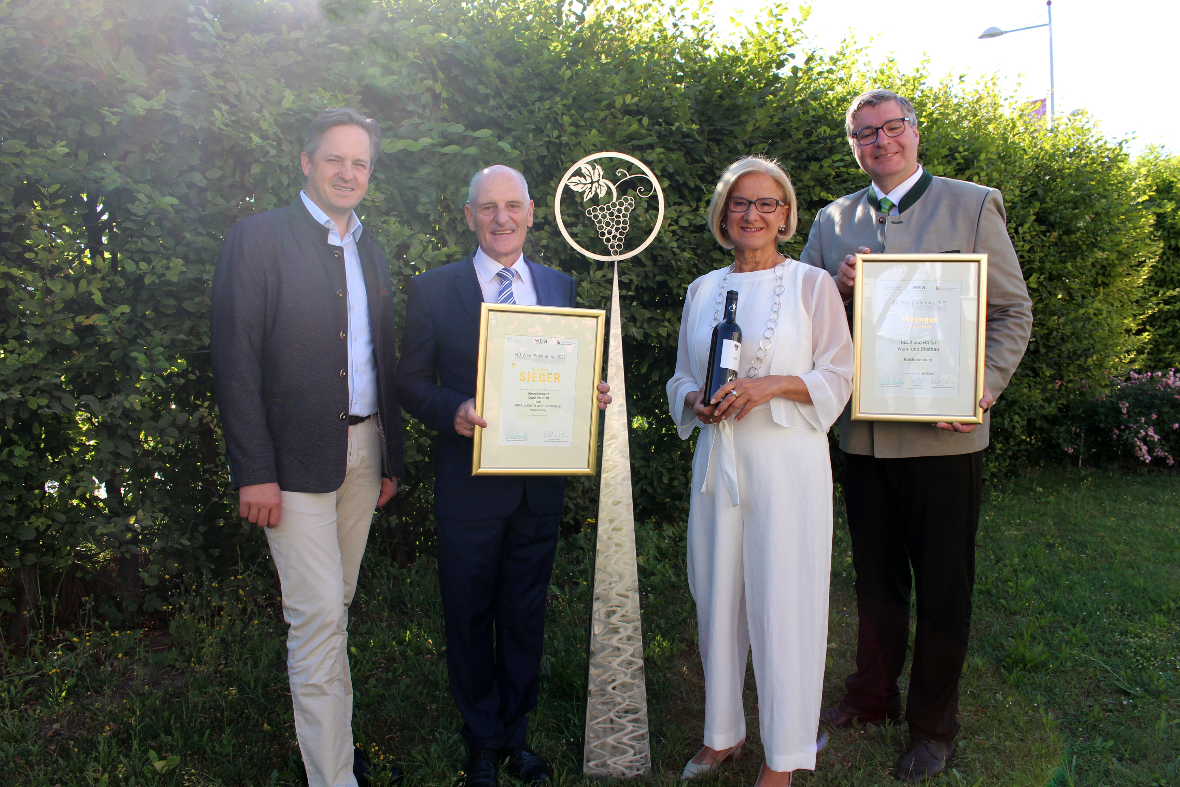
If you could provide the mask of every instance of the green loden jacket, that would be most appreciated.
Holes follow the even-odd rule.
[[[873,253],[905,254],[958,252],[988,254],[988,272],[985,383],[998,400],[1027,349],[1032,323],[1032,304],[1006,225],[1006,213],[1000,191],[968,182],[932,176],[927,170],[898,206],[901,215],[889,216],[882,213],[871,186],[836,200],[818,212],[800,261],[823,268],[835,277],[841,260],[865,246]],[[983,424],[968,434],[948,432],[927,423],[852,421],[847,406],[839,420],[841,449],[848,453],[887,458],[951,455],[977,452],[989,445],[990,412],[985,414]]]

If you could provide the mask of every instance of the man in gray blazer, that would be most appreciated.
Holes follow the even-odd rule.
[[[365,759],[353,747],[351,723],[353,696],[347,653],[347,619],[373,514],[396,494],[397,478],[403,474],[400,408],[395,395],[396,362],[390,277],[387,261],[353,211],[364,197],[381,141],[377,123],[352,109],[323,110],[308,127],[301,160],[306,186],[290,206],[251,215],[230,228],[215,269],[212,296],[212,353],[214,382],[223,426],[232,481],[239,492],[241,516],[265,530],[281,583],[284,617],[288,624],[288,670],[297,736],[310,787],[353,787],[367,784]]]
[[[974,568],[974,549],[982,492],[982,454],[989,442],[990,413],[980,425],[853,421],[847,408],[840,420],[840,446],[845,455],[843,482],[854,561],[859,626],[855,672],[846,679],[847,694],[838,706],[821,712],[821,723],[836,727],[901,718],[899,678],[907,650],[912,569],[916,587],[917,621],[906,716],[912,745],[900,762],[898,777],[917,782],[944,771],[954,750],[959,680],[969,635]],[[1007,386],[1027,347],[1032,322],[1031,303],[1007,228],[1003,201],[999,191],[967,182],[933,176],[918,164],[919,130],[914,108],[908,100],[888,90],[871,90],[854,99],[846,115],[846,131],[857,162],[872,179],[871,186],[832,202],[818,213],[800,259],[829,271],[849,304],[855,275],[853,253],[987,253],[988,271],[985,390],[980,404],[986,411]]]

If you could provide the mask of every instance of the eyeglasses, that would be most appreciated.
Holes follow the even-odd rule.
[[[754,204],[758,212],[763,213],[772,213],[776,211],[780,205],[788,204],[776,198],[759,198],[755,200],[751,200],[739,197],[730,197],[725,201],[729,211],[739,213],[745,213],[751,204]]]
[[[851,136],[861,146],[871,145],[877,141],[879,131],[883,131],[889,138],[899,137],[905,129],[907,122],[914,123],[912,119],[904,117],[890,120],[880,126],[867,126],[853,132]]]

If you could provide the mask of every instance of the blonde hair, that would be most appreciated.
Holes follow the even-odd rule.
[[[794,235],[797,227],[797,199],[791,180],[776,159],[772,159],[759,155],[753,155],[739,159],[730,165],[723,173],[715,188],[707,216],[708,227],[723,248],[732,249],[734,245],[723,226],[727,212],[726,204],[730,191],[736,182],[744,175],[752,173],[765,174],[774,180],[782,190],[784,201],[788,208],[784,232],[777,232],[776,243],[784,243]]]

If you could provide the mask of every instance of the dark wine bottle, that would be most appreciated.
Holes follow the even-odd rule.
[[[731,290],[727,292],[723,320],[714,327],[711,341],[705,385],[705,395],[703,403],[708,405],[719,388],[737,377],[740,359],[742,331],[736,320],[738,292]]]

